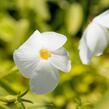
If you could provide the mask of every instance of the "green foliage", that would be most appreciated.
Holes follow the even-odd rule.
[[[107,8],[109,8],[109,0],[92,0],[94,1],[88,0],[10,0],[0,0],[0,58],[0,99],[2,96],[2,100],[0,102],[0,109],[94,109],[104,109],[108,108],[109,95],[108,91],[109,67],[109,49],[107,49],[102,57],[97,58],[93,58],[92,63],[88,66],[83,65],[81,64],[77,49],[80,38],[84,29],[92,18]],[[23,90],[27,89],[29,84],[27,79],[23,77],[16,67],[13,61],[13,54],[14,50],[22,44],[31,34],[36,29],[42,32],[45,31],[54,31],[67,35],[68,41],[65,46],[70,53],[70,57],[72,62],[72,67],[71,71],[67,74],[62,73],[60,82],[58,86],[52,93],[45,95],[39,96],[31,92],[19,93],[17,92],[23,92]],[[32,100],[33,104],[30,104]],[[22,97],[25,95],[24,99]],[[106,94],[105,96],[105,92],[107,92]]]
[[[81,5],[76,3],[69,5],[67,10],[66,11],[66,20],[65,18],[66,22],[66,28],[68,32],[69,33],[75,35],[79,30],[81,26],[83,18],[83,10]]]

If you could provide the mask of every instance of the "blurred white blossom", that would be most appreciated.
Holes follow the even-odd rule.
[[[103,13],[94,18],[92,21],[88,26],[84,32],[82,37],[80,41],[79,50],[79,52],[80,58],[83,64],[88,64],[90,61],[93,55],[94,55],[98,56],[102,54],[107,45],[109,41],[109,31],[108,33],[109,25],[109,10],[108,10]]]

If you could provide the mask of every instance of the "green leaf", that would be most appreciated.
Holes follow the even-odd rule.
[[[48,10],[47,1],[48,0],[28,0],[28,3],[27,0],[18,0],[17,3],[18,8],[21,10],[22,14],[25,14],[29,8],[31,11],[31,9],[35,12],[37,12],[35,13],[43,19],[46,20],[50,19],[50,14]]]
[[[16,96],[10,95],[6,95],[8,96],[2,96],[0,97],[0,101],[7,103],[12,103],[16,101]]]
[[[11,103],[6,105],[11,109],[20,109],[22,108],[18,108],[16,104],[17,103]]]
[[[24,42],[27,37],[27,32],[29,27],[29,23],[26,19],[22,19],[20,20],[16,23],[16,27],[15,34],[13,34],[13,37],[11,41],[8,45],[9,46],[7,50],[12,53],[13,53],[14,50],[20,45]]]
[[[77,33],[81,26],[83,19],[83,12],[82,8],[80,4],[74,3],[76,4],[71,4],[68,8],[66,12],[66,19],[65,20],[68,33],[75,35]]]
[[[15,90],[13,90],[13,89],[9,84],[7,81],[0,79],[0,86],[5,89],[8,93],[13,94],[17,94]]]
[[[16,105],[18,109],[26,109],[23,103],[21,102],[16,102]]]
[[[19,94],[19,97],[23,97],[24,96],[28,93],[29,89],[28,87],[28,89],[24,91],[24,92]]]
[[[38,15],[39,16],[43,19],[46,20],[50,19],[50,16],[47,5],[47,0],[31,0],[32,5],[31,5],[34,10],[35,10]]]
[[[0,60],[0,64],[2,64],[2,66],[0,66],[0,79],[8,75],[17,71],[18,69],[15,67],[13,67],[13,63],[10,61],[6,60],[2,61],[4,60]]]
[[[109,109],[109,89],[107,92],[98,103],[93,109]]]
[[[0,103],[0,109],[11,109],[9,107],[2,103]]]
[[[30,100],[25,99],[21,98],[22,103],[23,102],[32,103],[32,104],[34,103]]]
[[[16,26],[16,22],[13,18],[6,14],[4,14],[4,16],[3,14],[1,18],[0,16],[0,23],[1,21],[0,26],[0,39],[6,42],[10,42],[12,40],[14,33],[15,35]]]

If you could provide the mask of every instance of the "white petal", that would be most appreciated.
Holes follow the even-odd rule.
[[[109,8],[108,10],[94,18],[94,20],[93,21],[105,27],[109,28]]]
[[[37,29],[30,37],[20,48],[23,48],[25,46],[30,46],[35,49],[37,50],[38,48],[38,50],[42,48],[43,48],[53,51],[63,46],[67,40],[67,38],[63,35],[58,33],[52,32],[48,32],[40,33]]]
[[[27,40],[28,41],[24,41],[26,42],[20,46],[20,49],[25,48],[25,46],[28,46],[36,50],[36,51],[40,49],[40,47],[41,49],[43,45],[43,41],[39,38],[41,37],[41,33],[37,30],[34,32],[33,33]]]
[[[98,24],[97,24],[93,22],[88,26],[88,27],[83,35],[81,40],[79,50],[80,48],[80,57],[82,61],[84,64],[88,64],[90,60],[93,55],[97,55],[101,54],[104,50],[108,43],[108,35],[107,30]]]
[[[83,64],[88,64],[89,63],[92,56],[92,54],[88,47],[86,42],[85,37],[82,37],[81,42],[80,40],[79,51],[80,58]],[[85,33],[84,34],[85,36]]]
[[[92,25],[91,23],[88,29],[87,36],[86,35],[87,44],[92,53],[97,54],[99,54],[103,52],[106,47],[108,43],[108,33],[106,29],[107,28],[104,28],[101,26],[93,22],[92,21]]]
[[[64,48],[61,48],[55,51],[54,52],[52,56],[49,61],[50,61],[51,64],[58,69],[64,71],[65,72],[69,72],[71,68],[71,62],[69,58],[69,56],[67,52]]]
[[[63,46],[67,40],[67,38],[63,35],[58,33],[52,32],[43,32],[45,33],[41,33],[41,38],[44,44],[43,46],[46,48],[48,48],[48,49],[53,51]]]
[[[37,55],[37,51],[36,53],[31,47],[25,46],[26,47],[22,46],[24,47],[16,50],[15,51],[13,55],[14,60],[17,66],[20,70],[23,75],[28,78],[32,77],[30,76],[33,75],[34,71],[36,68],[39,61],[39,59]]]
[[[41,62],[41,63],[38,67],[37,71],[36,72],[32,77],[30,81],[30,87],[32,91],[33,92],[39,94],[43,94],[53,91],[56,87],[59,81],[59,73],[53,66],[46,62]]]

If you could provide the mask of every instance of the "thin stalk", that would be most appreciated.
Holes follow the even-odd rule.
[[[7,81],[0,79],[0,86],[6,90],[9,94],[16,94],[18,93],[14,90],[13,89],[9,84]]]

